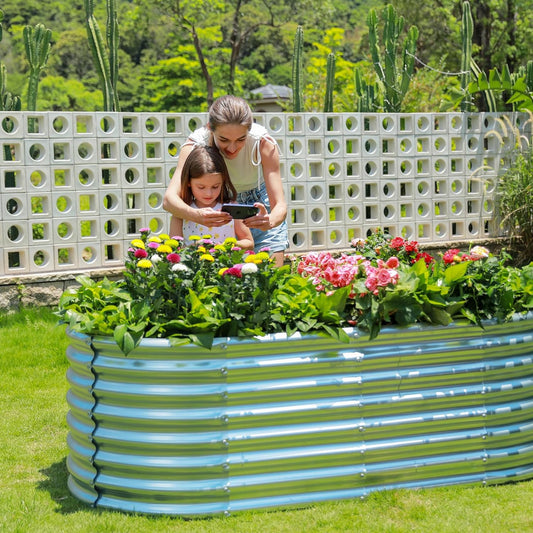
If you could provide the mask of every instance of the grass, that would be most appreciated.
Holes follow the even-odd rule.
[[[68,364],[65,355],[68,340],[49,309],[26,309],[14,315],[0,315],[0,334],[2,353],[0,358],[2,425],[0,433],[0,531],[25,533],[88,532],[156,532],[233,533],[285,532],[290,533],[391,532],[521,532],[533,530],[533,481],[486,487],[450,487],[422,490],[389,491],[372,494],[364,500],[322,503],[299,509],[279,511],[249,511],[230,516],[187,520],[178,517],[146,516],[90,508],[70,495],[67,487],[66,404],[65,397],[68,387],[65,377]]]

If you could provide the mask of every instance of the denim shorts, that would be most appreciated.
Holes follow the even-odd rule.
[[[265,231],[251,227],[252,236],[254,240],[254,251],[257,252],[266,247],[271,253],[275,252],[284,251],[288,246],[288,230],[286,220],[283,223],[269,230]],[[258,202],[263,203],[270,213],[270,204],[265,184],[263,181],[260,186],[254,189],[238,193],[237,198],[237,202],[242,203],[251,204]]]

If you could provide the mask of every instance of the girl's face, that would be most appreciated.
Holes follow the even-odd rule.
[[[212,174],[205,174],[196,178],[191,178],[189,186],[198,208],[210,207],[214,207],[220,198],[222,190],[223,178],[220,173],[214,173]]]
[[[213,136],[215,145],[226,159],[234,159],[237,155],[244,145],[249,131],[247,127],[245,126],[233,124],[219,125],[213,132]]]

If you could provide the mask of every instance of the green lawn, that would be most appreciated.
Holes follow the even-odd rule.
[[[533,531],[533,481],[489,487],[448,487],[436,489],[376,493],[364,500],[325,503],[296,510],[247,512],[225,517],[189,520],[172,517],[144,516],[92,509],[72,497],[67,489],[66,400],[67,384],[65,374],[68,366],[65,355],[67,344],[64,328],[56,326],[55,318],[48,309],[27,310],[10,316],[0,315],[0,335],[2,354],[0,358],[2,422],[0,434],[0,532],[69,532],[187,532],[291,532],[320,533],[357,532],[496,532],[500,533]]]

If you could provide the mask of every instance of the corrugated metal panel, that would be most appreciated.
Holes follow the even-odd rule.
[[[125,358],[111,339],[90,337],[70,332],[69,361],[69,487],[76,496],[92,505],[139,512],[189,516],[222,513],[252,508],[297,505],[325,500],[361,497],[375,490],[468,483],[486,484],[533,478],[533,313],[526,318],[503,324],[488,324],[484,330],[470,325],[454,325],[444,328],[417,326],[404,329],[388,328],[371,342],[351,331],[354,341],[349,345],[314,336],[287,339],[280,334],[258,340],[220,339],[211,352],[195,346],[171,347],[166,339],[149,339]]]

